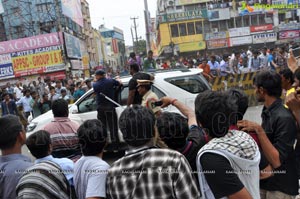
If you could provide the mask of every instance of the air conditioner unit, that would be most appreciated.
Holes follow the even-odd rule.
[[[218,28],[212,28],[212,30],[214,33],[218,32]]]

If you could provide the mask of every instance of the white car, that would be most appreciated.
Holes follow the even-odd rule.
[[[211,88],[206,80],[202,75],[202,69],[180,69],[182,70],[166,71],[157,72],[154,74],[155,78],[154,82],[152,86],[152,91],[156,93],[159,98],[166,96],[170,97],[175,98],[192,108],[194,108],[194,102],[197,94],[202,92]],[[69,118],[72,120],[82,124],[84,121],[97,118],[97,109],[96,96],[94,93],[93,88],[87,92],[79,99],[73,104],[69,106]],[[35,118],[31,121],[27,128],[27,136],[37,131],[42,129],[46,124],[50,123],[53,119],[53,115],[51,110],[46,113]],[[122,107],[116,108],[118,117],[122,111],[126,106],[128,95],[128,83],[132,76],[128,76],[120,78],[124,86],[120,94],[118,102]],[[178,112],[177,108],[170,106],[162,110],[165,111]]]

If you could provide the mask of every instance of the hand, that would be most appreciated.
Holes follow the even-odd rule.
[[[164,108],[170,105],[174,99],[169,97],[163,97],[159,100],[162,101],[163,105],[162,103],[161,108]]]
[[[262,127],[258,124],[257,123],[246,120],[240,120],[242,121],[238,121],[237,125],[240,130],[241,128],[241,131],[249,132],[250,131],[254,131],[258,134],[262,132],[263,131]]]
[[[294,112],[299,112],[300,110],[300,100],[297,95],[296,92],[294,92],[290,94],[286,97],[286,103],[290,110]]]
[[[294,73],[298,67],[297,65],[297,61],[293,54],[293,52],[291,48],[289,51],[290,52],[290,56],[287,61],[288,66],[290,70]]]

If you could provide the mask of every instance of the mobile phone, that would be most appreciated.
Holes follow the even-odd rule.
[[[298,46],[294,48],[292,48],[293,54],[295,58],[300,57],[300,47]]]
[[[152,102],[152,105],[153,107],[162,106],[163,102],[161,101],[155,101],[157,102]]]

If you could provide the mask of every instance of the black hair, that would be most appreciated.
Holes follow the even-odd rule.
[[[94,156],[102,152],[106,144],[107,132],[105,127],[100,120],[94,119],[92,120],[88,120],[86,121],[81,125],[77,131],[78,139],[79,137],[79,142],[83,155],[88,156]]]
[[[2,98],[4,98],[8,95],[10,94],[8,92],[4,92],[2,95]]]
[[[148,52],[149,55],[150,53],[153,54],[153,52],[154,51],[150,50]]]
[[[31,91],[31,95],[36,94],[36,91]]]
[[[234,55],[237,56],[235,55],[239,55],[242,54],[238,51],[234,51]]]
[[[154,136],[155,128],[155,124],[156,120],[154,115],[152,111],[149,109],[145,107],[138,105],[134,105],[131,107],[129,107],[124,110],[121,115],[119,121],[119,125],[125,141],[131,146],[132,146],[136,147],[141,146],[149,142]]]
[[[79,87],[81,84],[81,82],[77,82],[76,85],[76,87]]]
[[[289,69],[287,68],[282,70],[278,73],[281,75],[286,79],[289,80],[291,85],[294,83],[294,75],[292,71]]]
[[[62,83],[61,80],[56,80],[56,83]]]
[[[52,110],[54,117],[68,117],[69,112],[68,109],[68,104],[66,100],[62,99],[58,99],[54,101],[53,100],[52,106]]]
[[[43,98],[48,96],[48,94],[44,93],[42,96]]]
[[[300,81],[300,68],[296,69],[296,71],[294,73],[294,80],[295,78]]]
[[[270,96],[272,96],[278,98],[281,96],[282,92],[281,78],[279,74],[275,72],[271,71],[262,71],[258,73],[257,74],[254,78],[253,82],[254,84],[257,88],[261,87],[266,90],[267,94]]]
[[[139,66],[135,63],[134,63],[130,65],[130,70],[132,70],[136,72],[139,72]]]
[[[135,52],[131,52],[130,55],[131,58],[134,58],[136,56]]]
[[[32,155],[37,159],[45,157],[49,155],[49,150],[51,142],[50,136],[49,132],[48,132],[44,130],[40,130],[36,132],[28,137],[26,141],[26,144]]]
[[[195,104],[195,110],[197,122],[201,124],[206,131],[212,138],[217,137],[222,137],[227,134],[229,128],[231,124],[231,118],[238,109],[234,99],[233,99],[226,93],[208,90],[201,93],[196,97]]]
[[[157,126],[159,134],[161,138],[168,146],[168,147],[172,149],[177,150],[183,147],[186,143],[186,138],[189,132],[189,129],[187,119],[177,113],[165,112],[163,112],[157,119]]]
[[[23,129],[23,127],[18,117],[14,115],[7,115],[0,118],[0,127],[1,125],[0,134],[0,138],[1,136],[0,143],[0,149],[3,150],[12,148],[15,144],[18,136]]]
[[[234,89],[229,89],[227,92],[230,97],[235,100],[236,104],[238,107],[238,109],[236,113],[231,117],[232,121],[231,125],[232,124],[237,124],[237,121],[242,120],[244,115],[246,112],[248,108],[248,104],[249,102],[248,97],[244,91],[237,89],[232,88]]]
[[[51,86],[49,89],[51,92],[51,90],[55,90],[55,87]]]

